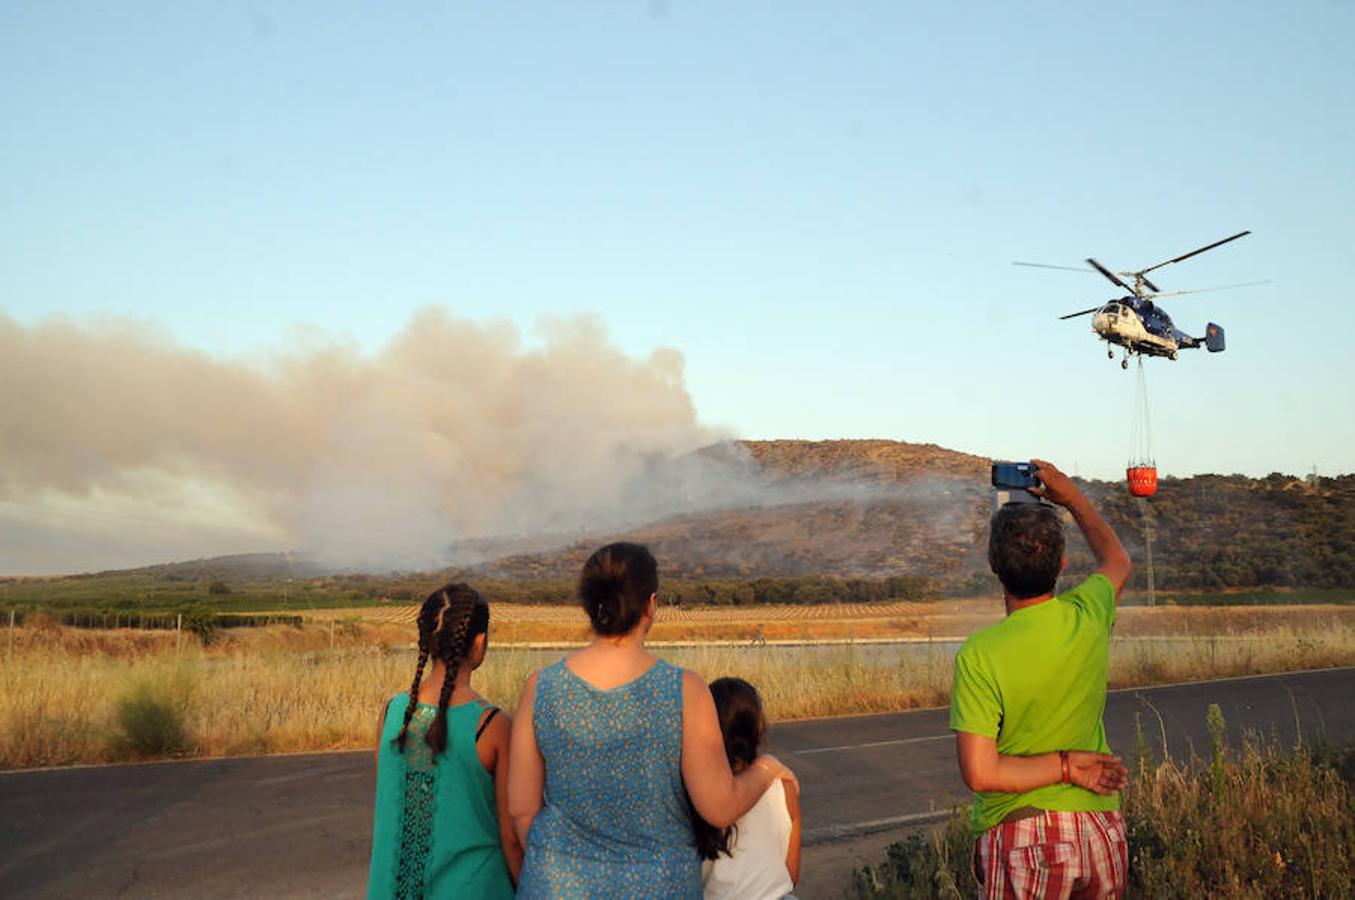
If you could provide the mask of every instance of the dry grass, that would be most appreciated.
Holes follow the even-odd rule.
[[[1122,797],[1131,859],[1127,896],[1167,898],[1221,897],[1244,898],[1355,896],[1355,871],[1350,864],[1355,855],[1355,746],[1342,749],[1297,747],[1286,752],[1252,738],[1234,753],[1221,744],[1222,718],[1215,707],[1210,711],[1216,735],[1209,759],[1153,761],[1142,757]],[[977,891],[968,862],[973,845],[967,812],[957,811],[930,833],[918,831],[888,849],[884,862],[857,870],[844,897],[865,900],[974,896]]]
[[[117,709],[130,697],[156,697],[182,711],[185,755],[208,756],[364,747],[371,742],[383,701],[408,685],[413,663],[408,625],[352,622],[233,630],[205,648],[194,637],[166,632],[77,630],[55,627],[15,629],[0,661],[0,768],[106,762],[128,758],[133,742],[118,724]],[[658,648],[662,655],[709,678],[736,673],[760,687],[773,720],[944,705],[950,692],[952,644],[894,646]],[[1110,681],[1118,686],[1355,664],[1355,624],[1340,611],[1287,609],[1291,614],[1245,632],[1226,629],[1230,618],[1199,618],[1194,613],[1217,614],[1217,610],[1180,610],[1160,619],[1176,636],[1119,638],[1112,647]],[[493,702],[511,708],[527,674],[561,654],[496,648],[474,683]],[[1125,615],[1125,631],[1143,631],[1148,618]],[[494,640],[502,643],[507,627],[496,619]],[[1197,634],[1204,621],[1221,630],[1217,635]],[[857,622],[856,637],[862,637],[870,622]]]
[[[150,687],[153,694],[184,694],[185,755],[208,756],[364,747],[373,739],[379,712],[388,696],[408,686],[414,657],[407,649],[350,640],[329,651],[325,629],[276,629],[280,633],[250,635],[258,640],[205,648],[188,639],[177,654],[173,639],[149,642],[138,639],[117,647],[119,634],[58,633],[38,638],[26,634],[0,668],[0,769],[101,762],[128,758],[128,740],[115,721],[117,703]],[[758,649],[714,647],[667,651],[663,655],[710,678],[737,672],[760,686],[775,719],[933,705],[943,700],[949,684],[949,653],[942,647],[923,657],[886,664],[852,647]],[[528,674],[558,655],[519,650],[491,650],[485,665],[475,676],[475,687],[494,702],[511,709]]]
[[[847,640],[855,638],[939,638],[962,637],[1002,618],[1002,605],[999,597],[940,601],[712,607],[662,606],[650,638],[655,641],[753,640],[760,630],[766,640]],[[1289,627],[1304,630],[1335,623],[1355,628],[1355,604],[1317,604],[1264,606],[1122,607],[1118,614],[1117,635],[1123,637],[1223,635]],[[576,605],[495,604],[493,612],[495,638],[500,644],[586,641],[586,621]],[[360,621],[369,625],[412,626],[417,607],[408,603],[344,610],[312,610],[304,615],[315,620]]]
[[[718,640],[751,641],[760,631],[766,640],[820,640],[874,637],[927,637],[929,618],[937,614],[938,604],[901,601],[886,602],[803,605],[770,605],[718,607],[661,606],[650,639],[656,641],[707,641]],[[493,610],[495,640],[503,644],[587,641],[587,621],[576,605],[532,605],[497,603]],[[411,604],[392,604],[347,610],[315,610],[304,613],[307,618],[322,621],[334,618],[356,618],[366,623],[412,626],[418,606]]]

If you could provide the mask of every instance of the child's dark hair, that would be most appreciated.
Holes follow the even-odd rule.
[[[401,730],[394,740],[401,752],[405,750],[409,725],[417,705],[419,688],[425,666],[430,656],[443,662],[446,670],[435,719],[429,726],[424,740],[435,754],[445,751],[447,740],[447,708],[459,669],[469,653],[476,636],[488,632],[489,608],[484,598],[466,583],[458,583],[445,586],[431,593],[422,604],[418,616],[418,659]]]
[[[578,593],[582,606],[589,616],[594,632],[599,635],[614,636],[627,634],[640,622],[650,599],[658,590],[658,576],[656,559],[644,545],[627,542],[616,542],[596,550],[584,564],[579,581]]]
[[[758,692],[750,683],[738,677],[723,677],[712,682],[709,687],[713,697],[727,755],[731,768],[740,769],[752,765],[759,755],[766,731],[766,722]],[[689,801],[689,809],[698,851],[703,859],[715,860],[722,853],[728,855],[735,832],[735,825],[719,830],[696,814]]]

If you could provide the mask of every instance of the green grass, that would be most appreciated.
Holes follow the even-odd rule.
[[[0,579],[0,623],[9,610],[83,614],[95,619],[118,616],[117,623],[133,622],[133,617],[171,614],[197,608],[219,613],[271,612],[287,614],[316,609],[371,608],[384,596],[398,603],[417,601],[448,577],[448,573],[426,573],[406,575],[353,575],[301,578],[259,577],[231,580],[210,572],[197,576],[142,570],[42,579]],[[1201,593],[1158,593],[1157,605],[1204,606],[1355,604],[1355,589],[1256,589],[1241,591]],[[569,602],[570,585],[550,582],[530,583],[488,581],[476,582],[494,602]],[[689,604],[704,594],[689,584],[674,581],[665,591],[685,590]],[[1127,606],[1145,605],[1146,597],[1136,593],[1121,601]],[[149,620],[138,627],[156,627]],[[860,599],[881,599],[872,595]]]
[[[200,605],[219,612],[284,611],[371,606],[378,595],[327,579],[292,580],[272,579],[227,583],[228,593],[212,593],[209,589],[213,579],[178,580],[147,574],[111,574],[94,576],[74,576],[56,579],[22,580],[0,584],[0,608],[60,610],[74,608],[153,612]]]

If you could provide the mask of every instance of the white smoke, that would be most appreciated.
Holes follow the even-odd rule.
[[[431,307],[418,312],[387,345],[370,354],[342,341],[311,339],[258,362],[227,361],[183,346],[144,323],[125,320],[82,323],[59,319],[25,327],[0,314],[0,537],[0,572],[95,568],[76,557],[61,565],[59,546],[34,557],[35,534],[46,546],[66,535],[72,552],[87,552],[100,530],[128,547],[186,522],[171,546],[178,555],[194,543],[183,532],[202,533],[202,556],[264,544],[299,547],[343,566],[437,566],[455,541],[489,535],[564,532],[629,519],[634,487],[655,464],[709,443],[718,435],[698,422],[677,350],[659,349],[643,359],[627,356],[611,343],[599,322],[586,316],[543,323],[538,346],[528,347],[511,323],[475,323]],[[636,504],[651,513],[673,499],[653,498]]]
[[[0,575],[84,571],[256,550],[298,550],[332,568],[367,570],[429,568],[560,546],[687,513],[799,503],[847,503],[847,516],[878,500],[906,501],[948,534],[963,524],[965,506],[947,480],[897,477],[901,468],[856,461],[848,471],[824,471],[818,455],[765,467],[745,448],[700,423],[684,383],[683,356],[671,348],[632,358],[612,344],[597,319],[582,317],[546,321],[532,346],[507,322],[477,323],[428,307],[376,352],[312,334],[253,362],[222,359],[184,346],[142,322],[123,320],[78,323],[60,318],[25,327],[0,314],[0,551]]]

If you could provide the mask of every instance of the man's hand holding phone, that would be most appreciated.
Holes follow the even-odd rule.
[[[1039,484],[1030,488],[1030,493],[1057,505],[1071,508],[1076,503],[1084,499],[1082,494],[1070,478],[1053,464],[1045,460],[1031,459]]]

